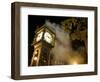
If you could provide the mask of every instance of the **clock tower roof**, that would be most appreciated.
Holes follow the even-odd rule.
[[[38,28],[37,26],[37,28],[35,32],[36,33],[40,33],[38,32],[45,31],[46,30],[52,32],[50,33],[55,34],[55,29],[52,28],[45,24],[43,25],[42,26]]]

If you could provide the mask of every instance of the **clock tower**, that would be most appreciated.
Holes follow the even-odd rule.
[[[52,31],[44,24],[43,26],[37,29],[36,29],[35,33],[35,37],[33,42],[32,45],[33,47],[34,45],[34,52],[33,52],[30,66],[46,66],[51,64],[51,56],[50,52],[53,47],[54,47],[55,41],[55,33]]]

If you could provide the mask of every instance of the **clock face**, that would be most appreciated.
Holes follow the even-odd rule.
[[[52,41],[52,36],[49,32],[45,32],[44,36],[44,40],[49,43],[53,42]]]
[[[41,40],[43,33],[44,32],[40,32],[37,36],[36,41],[37,41]]]

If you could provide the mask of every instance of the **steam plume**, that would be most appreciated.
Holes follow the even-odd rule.
[[[51,53],[53,56],[53,60],[52,64],[71,64],[75,61],[77,60],[77,62],[82,63],[84,60],[84,58],[82,58],[81,53],[80,55],[77,51],[73,51],[71,46],[69,34],[63,30],[61,25],[54,23],[49,22],[51,21],[46,21],[45,23],[56,35],[55,45],[53,49],[52,48]]]

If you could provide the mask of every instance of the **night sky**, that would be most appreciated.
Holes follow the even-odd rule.
[[[45,24],[45,21],[48,20],[52,23],[60,24],[61,22],[67,19],[72,18],[70,17],[66,17],[52,16],[46,16],[32,15],[28,15],[28,56],[29,54],[28,59],[28,65],[30,65],[32,54],[34,50],[34,47],[31,46],[32,43],[34,38],[35,33],[33,32],[35,31],[37,26],[40,27]]]

